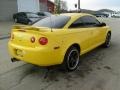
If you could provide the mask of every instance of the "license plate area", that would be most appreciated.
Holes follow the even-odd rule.
[[[23,51],[19,49],[16,49],[15,52],[16,55],[22,57],[23,57]]]

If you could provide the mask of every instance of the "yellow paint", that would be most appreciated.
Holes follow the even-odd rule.
[[[68,28],[70,25],[80,17],[87,15],[90,15],[88,14],[82,14],[84,13],[78,14],[75,13],[71,14],[63,14],[71,17],[70,21],[61,29],[53,29],[53,31],[52,33],[50,28],[39,27],[25,26],[14,26],[12,30],[11,35],[14,35],[14,39],[11,38],[9,41],[8,45],[9,49],[9,52],[12,58],[15,58],[19,60],[25,61],[25,62],[41,66],[49,66],[58,64],[62,64],[65,54],[69,47],[75,44],[79,45],[80,49],[80,55],[84,54],[89,51],[104,43],[106,38],[107,32],[110,31],[109,27],[107,26],[103,27],[85,28]],[[48,38],[48,44],[46,45],[40,45],[39,42],[38,43],[40,37],[44,37]],[[35,43],[31,43],[30,38],[34,36],[36,39]],[[17,30],[24,30],[27,32],[21,32]],[[60,47],[56,49],[55,49],[56,47]]]

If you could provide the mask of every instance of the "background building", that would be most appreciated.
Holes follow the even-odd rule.
[[[10,20],[12,17],[13,13],[16,13],[18,11],[17,0],[0,0],[0,21],[5,20]]]
[[[67,12],[68,8],[67,6],[67,2],[62,0],[54,0],[56,8],[56,13],[62,13]]]
[[[67,11],[68,10],[67,3],[68,2],[64,1],[61,0],[60,3],[60,9],[62,10],[66,10]]]
[[[55,5],[52,1],[46,0],[39,0],[40,2],[40,11],[44,11],[51,12],[53,13],[54,11]]]

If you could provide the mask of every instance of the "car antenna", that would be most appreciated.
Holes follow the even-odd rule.
[[[52,19],[52,15],[50,16],[51,28],[51,32],[53,32],[52,26],[53,26],[52,22],[53,24]]]

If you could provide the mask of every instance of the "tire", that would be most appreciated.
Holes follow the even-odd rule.
[[[62,69],[66,71],[75,71],[78,67],[80,62],[79,58],[80,60],[80,54],[79,50],[75,47],[70,47],[72,48],[69,48],[65,55],[63,64],[62,65]]]
[[[106,48],[110,47],[111,43],[111,33],[109,31],[106,37],[105,43],[102,45]]]

